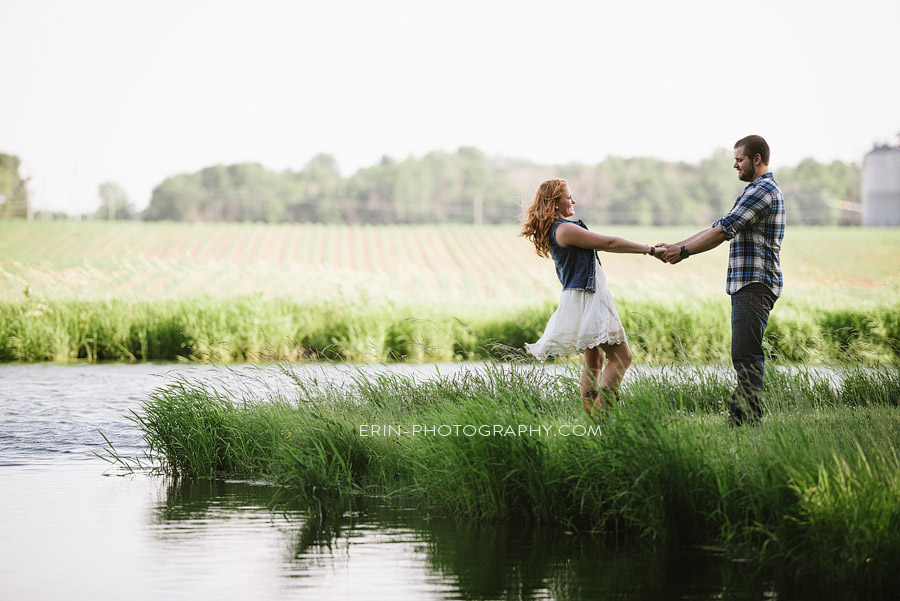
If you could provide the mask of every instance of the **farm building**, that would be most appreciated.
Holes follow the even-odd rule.
[[[862,225],[879,227],[900,226],[900,146],[881,145],[876,146],[864,158],[861,183]]]

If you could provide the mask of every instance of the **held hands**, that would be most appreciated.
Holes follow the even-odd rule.
[[[665,252],[663,253],[662,260],[667,263],[671,264],[675,264],[681,261],[682,259],[680,255],[681,247],[677,245],[673,244],[668,244]]]
[[[681,249],[679,245],[664,243],[659,243],[655,245],[654,257],[655,256],[664,263],[673,264],[679,263],[682,259],[680,255]]]
[[[665,262],[663,257],[666,250],[667,244],[657,244],[651,247],[651,255],[660,261]]]

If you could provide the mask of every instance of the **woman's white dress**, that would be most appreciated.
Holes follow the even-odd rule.
[[[582,290],[564,290],[561,295],[558,307],[550,318],[543,334],[536,343],[524,345],[527,352],[540,361],[544,361],[550,356],[566,356],[603,344],[618,344],[628,341],[613,299],[607,287],[606,277],[598,260],[595,265],[596,274],[595,278],[596,288],[594,292]]]

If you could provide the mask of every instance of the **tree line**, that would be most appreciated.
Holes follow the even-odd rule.
[[[566,177],[579,201],[579,215],[589,222],[642,225],[693,225],[710,223],[729,209],[745,185],[737,179],[731,152],[721,148],[697,164],[667,162],[652,158],[610,157],[597,164],[544,165],[502,157],[490,157],[474,147],[463,147],[453,152],[438,151],[400,161],[387,157],[344,178],[333,155],[318,154],[299,170],[274,171],[254,162],[215,166],[166,178],[153,190],[149,205],[143,212],[137,212],[116,182],[103,182],[98,191],[101,203],[93,218],[101,219],[293,223],[398,224],[451,223],[497,224],[514,222],[542,180],[552,177]],[[809,158],[794,167],[779,167],[774,174],[784,193],[791,223],[833,225],[859,223],[858,208],[860,192],[860,167],[836,161],[826,165]],[[0,184],[8,180],[0,171]]]
[[[487,156],[476,148],[464,147],[454,152],[434,152],[400,161],[384,157],[379,164],[361,169],[348,177],[342,177],[334,157],[320,153],[300,170],[273,171],[255,163],[208,167],[197,172],[170,177],[154,189],[150,204],[141,217],[146,220],[293,222],[376,224],[466,223],[495,224],[514,222],[523,203],[529,203],[540,181],[550,177],[566,177],[576,195],[583,200],[578,213],[591,222],[643,225],[680,225],[710,223],[727,211],[746,185],[738,180],[730,151],[719,150],[697,164],[667,162],[650,158],[609,158],[598,164],[540,165],[526,161]],[[858,222],[858,216],[841,208],[859,203],[860,170],[856,165],[834,162],[827,166],[808,158],[795,167],[778,169],[776,177],[783,189],[793,223],[829,225]]]

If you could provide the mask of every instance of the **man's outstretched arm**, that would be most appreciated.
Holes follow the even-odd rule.
[[[682,261],[681,252],[683,246],[691,255],[708,251],[718,246],[723,242],[728,239],[722,227],[718,225],[704,230],[703,230],[681,242],[667,245],[659,245],[667,247],[661,258],[665,262],[672,264]]]

